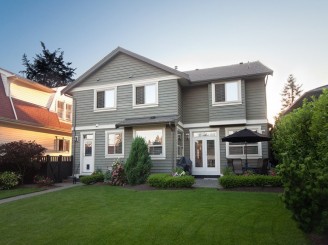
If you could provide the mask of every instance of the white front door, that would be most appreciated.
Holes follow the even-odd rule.
[[[94,172],[94,159],[95,149],[94,144],[95,136],[94,132],[89,132],[85,133],[81,133],[81,170],[81,174],[89,174],[93,172]]]
[[[220,175],[219,166],[219,134],[217,130],[210,131],[209,129],[205,131],[191,131],[191,159],[193,163],[192,174],[195,175]]]

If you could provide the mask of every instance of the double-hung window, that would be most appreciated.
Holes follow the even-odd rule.
[[[124,155],[124,131],[122,130],[113,130],[109,131],[106,131],[105,134],[106,134],[105,141],[105,156],[106,158],[117,157],[123,157]]]
[[[60,119],[65,120],[72,121],[72,105],[67,103],[63,101],[57,101],[57,109],[56,107],[57,114]]]
[[[96,90],[95,93],[95,110],[107,110],[116,109],[116,88],[108,88],[110,89],[100,90]]]
[[[151,82],[153,83],[141,84],[135,84],[133,87],[133,106],[136,107],[140,107],[157,106],[158,104],[158,83],[156,82]]]
[[[216,83],[212,83],[212,103],[214,106],[223,105],[233,104],[237,103],[241,103],[241,82],[239,79],[238,81],[220,82]]]
[[[255,157],[260,157],[261,155],[261,151],[262,151],[260,142],[256,143],[247,143],[247,146],[245,143],[239,142],[241,143],[236,143],[226,142],[226,157],[229,158],[245,158],[246,156],[246,150],[247,152],[247,156],[250,157],[254,156]],[[226,136],[230,135],[234,133],[243,129],[244,128],[226,128]],[[261,132],[261,127],[249,127],[247,128],[253,131]]]
[[[160,158],[165,158],[165,128],[156,128],[150,129],[152,128],[148,129],[136,129],[134,133],[135,136],[144,137],[145,141],[148,146],[148,151],[150,155],[153,159]]]

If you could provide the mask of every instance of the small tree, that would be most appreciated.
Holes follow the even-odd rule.
[[[16,141],[3,144],[0,145],[0,155],[2,159],[0,162],[3,164],[9,164],[14,171],[18,171],[21,175],[23,180],[26,173],[30,170],[35,169],[36,165],[31,159],[35,157],[41,156],[47,149],[33,141],[26,142],[22,140],[20,141]]]
[[[128,183],[132,185],[145,183],[147,179],[150,174],[150,172],[152,165],[150,156],[148,152],[148,148],[144,138],[140,137],[136,137],[133,141],[132,144],[130,154],[127,160],[126,159],[125,169]]]
[[[281,96],[282,94],[282,110],[283,110],[289,107],[300,95],[302,91],[301,89],[302,85],[297,85],[296,80],[296,78],[291,74],[290,74],[285,84]]]
[[[41,42],[42,49],[42,53],[36,55],[32,63],[27,57],[25,53],[22,59],[23,63],[27,70],[24,71],[20,71],[20,73],[25,74],[27,78],[49,87],[54,88],[52,87],[64,86],[68,84],[73,81],[74,69],[69,66],[73,63],[69,62],[65,63],[63,58],[64,52],[59,49],[55,50],[54,52],[50,52],[45,46],[44,42]]]

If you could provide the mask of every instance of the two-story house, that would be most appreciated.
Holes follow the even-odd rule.
[[[75,137],[75,158],[80,174],[89,174],[98,169],[108,169],[116,158],[127,159],[133,138],[137,136],[145,137],[153,163],[153,172],[170,172],[175,166],[177,159],[183,156],[189,157],[193,164],[192,175],[208,175],[215,176],[220,175],[227,164],[227,158],[245,158],[244,145],[240,144],[222,143],[221,138],[245,127],[267,134],[268,130],[266,98],[266,86],[268,75],[272,75],[273,71],[258,61],[227,66],[181,72],[129,51],[118,47],[62,91],[74,97],[75,117],[73,128],[73,133]],[[247,145],[248,158],[267,158],[269,145],[265,142]]]
[[[68,156],[72,154],[71,150],[72,140],[72,97],[60,94],[64,87],[54,88],[49,88],[40,84],[17,75],[1,68],[0,69],[0,144],[9,142],[22,140],[29,141],[34,141],[47,149],[46,154],[53,156],[63,155]]]

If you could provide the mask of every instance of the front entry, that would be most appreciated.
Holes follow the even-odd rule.
[[[95,149],[94,144],[95,136],[94,132],[86,133],[81,133],[81,170],[81,174],[88,174],[94,172],[94,151]]]
[[[219,166],[219,135],[218,130],[194,131],[191,130],[191,159],[193,163],[192,174],[195,175],[220,175]]]

